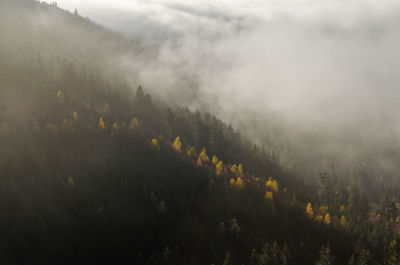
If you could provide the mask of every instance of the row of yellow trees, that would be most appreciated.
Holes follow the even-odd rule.
[[[328,211],[328,207],[323,205],[319,207],[319,214],[316,215],[315,216],[314,211],[312,207],[312,205],[309,201],[306,206],[306,214],[307,214],[309,218],[314,218],[316,221],[323,222],[327,225],[330,225],[332,221],[331,222],[331,217],[329,212]],[[344,227],[346,227],[346,219],[344,215],[343,214],[340,218],[340,225]],[[344,209],[344,208],[343,204],[340,209],[341,211],[342,213]]]

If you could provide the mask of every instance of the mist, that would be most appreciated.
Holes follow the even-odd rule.
[[[59,6],[73,11],[76,7],[80,14],[121,33],[130,38],[158,48],[156,55],[151,58],[128,54],[119,57],[119,65],[131,80],[133,87],[141,84],[159,98],[195,109],[206,110],[224,120],[275,155],[290,168],[307,168],[305,175],[320,169],[326,163],[344,168],[341,172],[348,172],[350,164],[374,166],[380,174],[397,174],[398,155],[394,154],[399,146],[400,122],[398,114],[400,110],[399,72],[400,56],[397,50],[400,45],[400,36],[397,26],[400,22],[400,4],[396,1],[351,0],[347,1],[216,1],[136,1],[132,0],[106,1],[64,1],[58,1]]]

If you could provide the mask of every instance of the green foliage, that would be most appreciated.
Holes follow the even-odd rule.
[[[332,242],[333,249],[325,248],[320,251],[320,264],[329,264],[333,252],[339,261],[348,260],[352,254],[353,242],[362,235],[368,235],[366,243],[371,245],[371,256],[354,252],[356,262],[364,261],[363,256],[382,261],[383,242],[390,240],[392,234],[388,231],[384,234],[379,227],[368,221],[369,204],[359,187],[355,186],[348,191],[346,184],[336,185],[329,175],[321,175],[321,197],[314,187],[298,176],[286,171],[263,150],[215,117],[206,113],[192,112],[184,107],[170,106],[155,100],[140,85],[134,93],[128,82],[107,65],[109,59],[100,43],[115,44],[132,48],[129,43],[78,15],[73,15],[54,6],[29,0],[0,1],[0,16],[9,20],[8,24],[1,23],[0,28],[8,27],[9,36],[2,35],[0,46],[0,176],[1,180],[0,199],[0,246],[0,255],[4,264],[61,264],[208,264],[222,261],[226,264],[250,264],[249,253],[268,239],[264,246],[253,254],[256,264],[312,264],[317,258],[320,245],[327,241]],[[314,221],[318,209],[309,209],[305,214],[306,201],[318,205],[326,202],[330,210],[331,225],[327,226]],[[336,229],[339,203],[346,205],[347,229]],[[44,28],[37,24],[34,31],[28,19],[38,14],[52,22]],[[233,172],[225,167],[239,161],[246,166],[245,174],[241,163]],[[397,243],[392,245],[389,260],[396,260]],[[54,42],[42,43],[40,36],[53,36]],[[190,154],[180,152],[183,141]],[[266,186],[267,178],[259,176],[277,176]],[[172,150],[170,143],[175,135],[179,135]],[[228,183],[232,176],[235,180],[235,190]],[[103,36],[98,39],[83,41],[90,36]],[[202,166],[196,168],[196,162],[200,159]],[[72,51],[64,47],[80,47]],[[214,159],[210,162],[205,150]],[[271,200],[264,200],[269,191]],[[195,150],[204,150],[198,155]]]
[[[331,254],[331,249],[329,245],[329,243],[325,248],[324,244],[321,248],[317,262],[314,264],[319,265],[333,265],[334,263],[334,258],[332,252]]]
[[[400,233],[397,233],[393,240],[391,242],[389,248],[389,250],[385,264],[386,265],[400,265]]]

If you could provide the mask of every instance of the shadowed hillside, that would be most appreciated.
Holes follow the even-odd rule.
[[[266,150],[255,145],[216,117],[181,106],[169,105],[153,98],[141,86],[133,88],[112,60],[126,52],[141,54],[144,48],[137,42],[132,42],[78,15],[61,10],[57,6],[26,0],[0,2],[0,5],[0,160],[0,257],[4,264],[345,264],[381,264],[385,260],[394,260],[398,257],[399,241],[393,240],[397,214],[396,206],[390,197],[384,198],[380,205],[371,204],[358,186],[322,172],[317,177],[319,187],[309,185],[293,172],[285,171]]]

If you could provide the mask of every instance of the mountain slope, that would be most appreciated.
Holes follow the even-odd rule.
[[[357,246],[356,259],[360,249],[372,251],[375,261],[383,260],[383,248],[393,234],[368,220],[368,209],[361,211],[362,206],[368,207],[359,191],[352,190],[348,199],[341,201],[332,194],[339,185],[331,184],[322,189],[322,193],[306,185],[292,173],[285,172],[270,156],[215,117],[178,106],[168,106],[163,102],[152,99],[141,87],[134,91],[113,65],[112,58],[118,55],[119,48],[106,51],[109,46],[132,50],[132,43],[80,17],[61,10],[54,6],[26,0],[1,2],[2,21],[0,34],[5,40],[0,46],[0,70],[0,179],[0,229],[2,233],[0,255],[7,264],[125,264],[129,263],[138,264],[222,264],[229,254],[234,263],[253,264],[283,264],[284,260],[293,260],[289,264],[312,264],[317,260],[320,247],[329,243],[338,264],[345,264]],[[312,218],[305,212],[308,201],[314,205],[329,206],[329,210],[315,207]],[[221,173],[211,160],[214,155],[223,165]],[[173,143],[178,135],[183,144],[178,148]],[[244,173],[231,166],[243,163]],[[346,215],[348,219],[347,224],[341,223],[340,217]],[[322,176],[321,184],[328,184],[330,179]],[[355,215],[351,207],[361,209]],[[339,210],[342,202],[346,210]],[[319,215],[324,221],[315,220]],[[39,18],[40,24],[32,23]],[[59,31],[60,27],[69,32]]]

